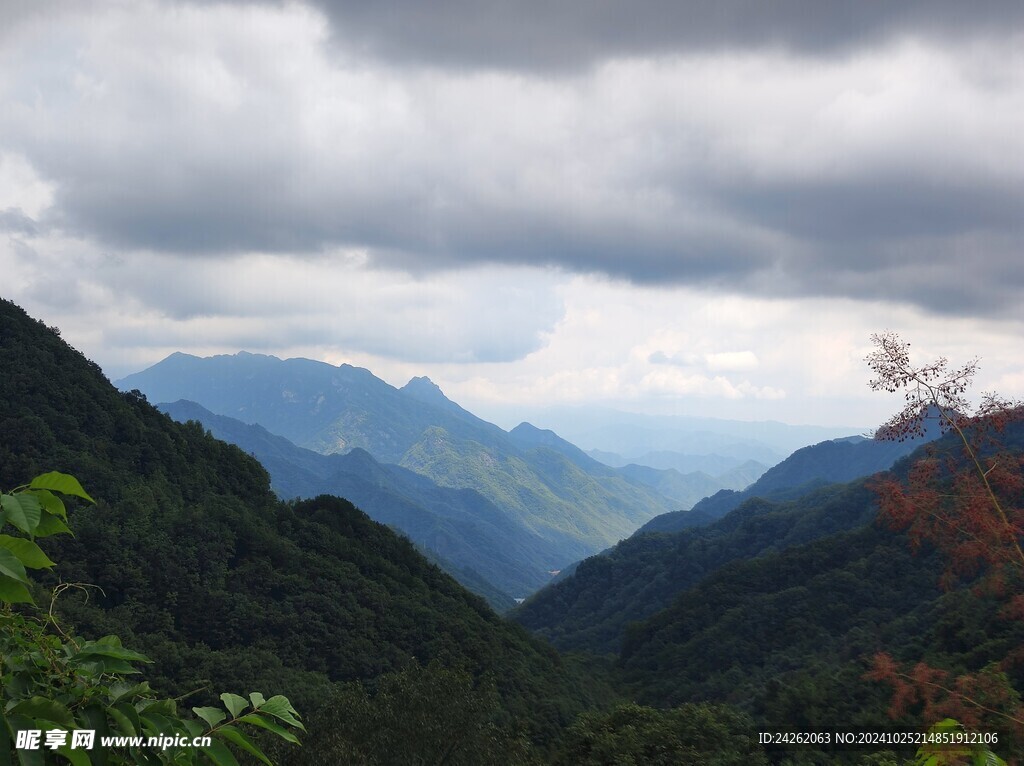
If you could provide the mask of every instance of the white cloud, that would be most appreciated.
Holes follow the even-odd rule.
[[[110,4],[56,3],[0,33],[0,290],[52,324],[115,375],[135,369],[178,349],[207,354],[241,348],[364,364],[396,384],[426,372],[469,404],[605,401],[631,407],[824,422],[875,422],[888,406],[866,392],[863,358],[868,334],[886,328],[900,331],[926,353],[983,358],[984,385],[1020,395],[1020,223],[1024,165],[1016,161],[1024,120],[1019,35],[953,41],[910,35],[811,59],[780,48],[741,50],[734,46],[592,57],[590,68],[533,70],[420,67],[368,58],[308,5],[153,2]]]

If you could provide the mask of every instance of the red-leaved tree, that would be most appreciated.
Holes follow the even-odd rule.
[[[925,433],[927,421],[935,418],[943,432],[954,434],[955,449],[948,449],[948,438],[914,462],[905,481],[887,473],[873,483],[879,499],[880,519],[896,530],[907,530],[913,548],[928,544],[945,554],[947,563],[940,579],[947,588],[965,579],[974,582],[977,589],[1002,601],[1006,618],[1024,619],[1024,502],[1024,453],[1002,443],[1008,425],[1024,415],[1022,404],[985,393],[973,413],[965,395],[977,370],[977,359],[953,369],[944,357],[922,367],[911,364],[910,345],[891,332],[871,336],[875,349],[865,359],[876,376],[869,383],[873,390],[904,393],[904,407],[877,431],[876,437],[901,440]],[[904,669],[889,654],[877,654],[868,677],[890,683],[895,688],[890,711],[896,717],[916,706],[927,721],[953,717],[971,729],[1003,723],[1024,737],[1024,711],[1019,694],[1007,680],[1006,671],[1022,659],[1018,652],[1011,654],[980,672],[953,677],[947,672],[922,663]]]

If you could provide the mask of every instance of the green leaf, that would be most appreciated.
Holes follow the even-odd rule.
[[[158,714],[140,713],[140,720],[143,726],[145,733],[151,736],[164,735],[173,736],[177,733],[174,728],[172,721],[168,718]]]
[[[43,489],[58,492],[62,494],[79,497],[91,503],[95,504],[94,500],[87,494],[75,477],[54,471],[35,477],[29,485],[29,489]]]
[[[121,710],[121,706],[114,706],[107,708],[107,713],[114,721],[123,734],[130,736],[137,736],[139,733],[131,719]]]
[[[37,526],[34,533],[35,537],[46,537],[63,533],[72,534],[70,529],[60,517],[44,512],[41,517],[40,522]]]
[[[210,746],[200,748],[213,762],[217,766],[239,766],[238,762],[225,744],[221,741],[217,739],[213,739]]]
[[[148,714],[156,714],[177,718],[177,708],[175,700],[171,699],[161,699],[159,700],[152,700],[141,703],[140,708],[140,712],[144,712]],[[148,682],[142,682],[141,686],[147,686],[146,692],[150,692]]]
[[[252,692],[248,695],[254,708],[259,708],[266,701],[264,697],[261,693],[257,692]]]
[[[65,506],[62,500],[57,496],[48,490],[32,490],[31,492],[39,500],[40,504],[44,511],[59,517],[66,522],[67,514]]]
[[[237,718],[240,714],[249,704],[247,700],[241,696],[225,692],[220,695],[220,698],[233,718]]]
[[[80,747],[72,749],[69,745],[64,745],[57,748],[55,751],[63,756],[74,766],[92,766],[92,763],[86,750]]]
[[[67,729],[76,729],[78,725],[70,711],[67,707],[60,703],[40,696],[34,696],[29,699],[18,703],[9,712],[58,724]]]
[[[6,520],[20,530],[31,535],[40,521],[42,510],[38,499],[29,493],[20,493],[13,495],[0,495],[0,502],[5,513]]]
[[[95,641],[88,641],[84,643],[79,651],[79,656],[99,656],[130,661],[143,662],[152,662],[145,655],[123,647],[120,638],[115,635],[109,635]]]
[[[34,603],[30,593],[24,585],[11,578],[0,575],[0,602],[12,604],[15,603]]]
[[[217,734],[255,757],[269,766],[274,766],[269,759],[248,737],[236,728],[230,725],[225,726],[218,730]]]
[[[272,715],[290,725],[305,731],[303,724],[297,718],[298,714],[286,697],[282,695],[276,695],[259,707],[260,712]]]
[[[14,714],[9,714],[7,717],[7,724],[12,736],[16,741],[17,731],[40,729],[35,721],[22,715]],[[41,750],[23,750],[16,750],[19,766],[44,766],[44,752]]]
[[[124,700],[128,701],[132,698],[151,693],[150,685],[146,680],[133,685],[129,683],[116,683],[111,685],[110,690],[110,702],[115,703]],[[146,710],[150,708],[148,704],[141,709]]]
[[[86,728],[94,730],[98,742],[103,737],[111,734],[108,718],[102,705],[94,703],[84,708],[78,716]],[[108,753],[102,748],[97,748],[92,751],[92,758],[97,766],[108,766]]]
[[[26,585],[30,584],[24,565],[13,552],[4,547],[0,547],[0,575],[13,579]]]
[[[193,712],[208,723],[211,729],[215,727],[226,718],[226,713],[219,708],[211,707],[192,707]]]
[[[273,720],[272,719],[264,718],[257,714],[249,714],[240,718],[238,722],[247,723],[265,729],[274,733],[286,740],[295,744],[300,744],[298,738],[291,732],[287,730]]]
[[[54,566],[54,562],[50,560],[38,545],[30,540],[6,535],[0,535],[0,548],[5,548],[13,553],[25,567],[37,569],[42,568],[48,568]]]

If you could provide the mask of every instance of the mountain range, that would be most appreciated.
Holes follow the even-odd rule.
[[[488,736],[548,745],[579,711],[594,705],[591,680],[565,663],[550,647],[505,620],[422,556],[410,543],[339,497],[322,496],[300,502],[283,502],[272,494],[266,469],[239,448],[216,439],[196,423],[178,424],[136,394],[116,391],[98,367],[65,344],[56,333],[9,302],[0,300],[0,488],[13,488],[46,471],[57,470],[77,476],[98,503],[71,509],[67,522],[74,534],[46,538],[41,545],[58,565],[47,586],[61,581],[94,585],[70,590],[51,607],[81,635],[97,637],[113,633],[154,661],[145,667],[146,679],[167,696],[187,695],[187,706],[216,703],[216,692],[257,690],[289,696],[308,721],[318,721],[319,742],[300,763],[346,762],[329,735],[343,725],[335,706],[352,685],[430,665],[462,673],[494,683],[501,719],[488,724]],[[431,707],[458,704],[451,689]],[[410,708],[404,722],[408,727],[416,714]]]
[[[720,480],[698,472],[684,475],[673,469],[614,468],[598,461],[553,432],[524,423],[507,432],[458,406],[427,378],[414,378],[398,390],[361,368],[243,353],[203,358],[177,353],[144,371],[117,381],[121,390],[138,390],[179,419],[194,419],[258,457],[269,469],[275,489],[284,497],[310,497],[325,490],[353,498],[374,518],[393,526],[450,565],[449,570],[497,604],[532,593],[562,567],[623,539],[657,514],[684,508],[722,487],[735,487],[760,469],[755,463],[739,467]]]
[[[874,477],[847,479],[913,449],[887,468],[890,477],[904,484],[921,459],[956,468],[957,436],[948,434],[922,446],[873,446],[865,439],[830,440],[796,451],[742,492],[720,493],[681,513],[669,513],[533,595],[506,620],[421,554],[430,540],[449,555],[432,557],[500,606],[508,601],[481,573],[491,558],[516,578],[515,559],[545,537],[481,491],[454,487],[355,447],[322,455],[265,429],[179,399],[165,406],[181,423],[152,407],[138,391],[117,392],[93,364],[11,303],[0,301],[0,487],[11,488],[42,472],[55,469],[77,475],[99,503],[70,510],[73,535],[47,538],[41,544],[59,568],[42,580],[97,584],[88,598],[72,589],[54,604],[55,613],[84,637],[116,633],[154,659],[145,676],[166,695],[190,694],[190,705],[214,702],[213,690],[265,689],[287,694],[308,717],[308,747],[287,754],[287,763],[392,763],[398,752],[460,752],[454,763],[496,762],[514,752],[516,763],[572,764],[580,743],[624,763],[640,731],[662,732],[661,722],[702,716],[737,722],[722,759],[709,754],[706,763],[880,763],[913,756],[914,748],[888,747],[889,753],[759,745],[743,731],[920,731],[935,719],[913,700],[891,719],[888,688],[864,676],[872,655],[883,650],[908,669],[923,661],[950,674],[987,673],[1011,690],[1024,688],[1024,669],[1009,661],[1024,640],[1024,621],[1008,619],[1001,594],[975,587],[971,574],[940,589],[941,555],[877,523]],[[382,412],[383,424],[362,423],[367,441],[396,442],[402,406],[428,413],[400,460],[442,461],[448,450],[451,473],[497,467],[490,480],[503,491],[514,466],[553,493],[560,475],[592,492],[664,482],[667,475],[604,466],[557,434],[526,424],[507,432],[480,422],[423,379],[387,393],[389,405],[363,400],[362,412]],[[288,497],[343,488],[422,536],[419,549],[345,500],[325,493],[299,501]],[[1008,466],[1018,466],[1024,446],[1024,425],[1010,421],[999,434]],[[997,715],[983,721],[1008,756],[1024,745]],[[680,751],[701,757],[711,748],[688,733]],[[650,744],[655,750],[670,740],[660,732]],[[241,448],[214,437],[215,430],[237,441]],[[371,389],[373,376],[351,373]]]

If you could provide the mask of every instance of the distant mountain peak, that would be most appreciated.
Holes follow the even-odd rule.
[[[450,411],[454,408],[461,412],[462,408],[447,397],[439,386],[426,376],[413,377],[400,391],[418,401],[428,404],[441,407]]]
[[[401,390],[411,394],[417,395],[426,394],[448,400],[439,386],[426,376],[418,376],[412,378]]]

